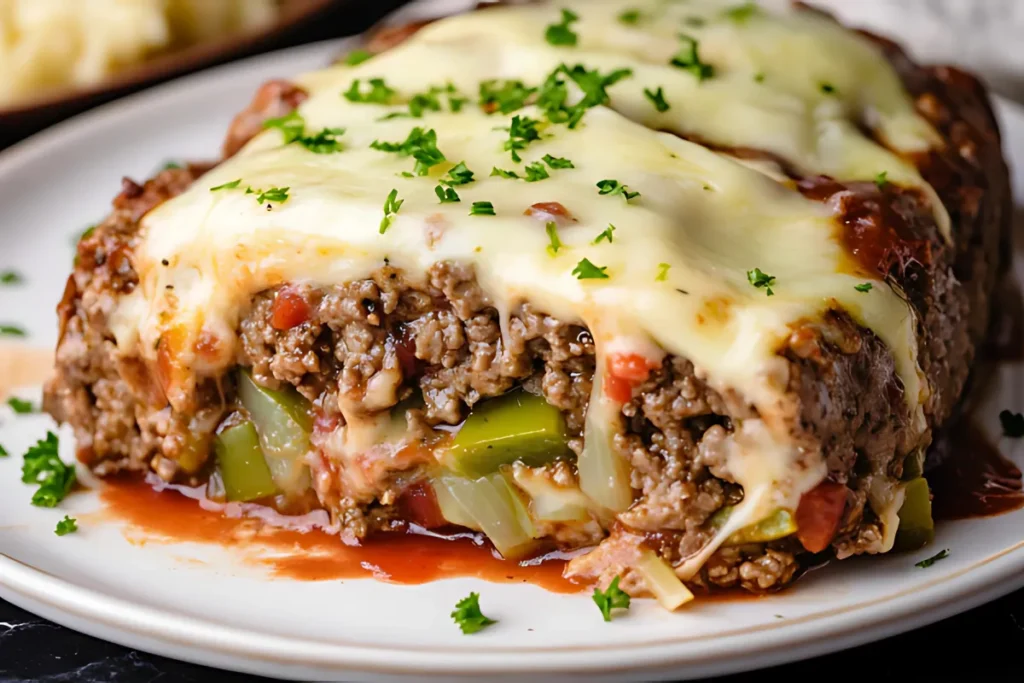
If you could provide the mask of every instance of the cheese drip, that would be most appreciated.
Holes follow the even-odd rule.
[[[795,468],[798,454],[778,413],[788,380],[786,364],[776,355],[798,321],[816,320],[838,306],[888,344],[919,426],[925,391],[917,361],[914,315],[899,293],[878,280],[867,294],[854,288],[865,278],[851,273],[831,214],[755,164],[746,164],[681,138],[682,133],[717,145],[765,149],[803,172],[859,181],[885,176],[934,195],[913,166],[860,133],[858,121],[868,121],[898,153],[921,152],[936,142],[936,134],[915,112],[895,73],[870,42],[806,13],[756,14],[740,21],[726,13],[730,3],[698,1],[683,3],[592,0],[560,3],[578,13],[576,47],[549,45],[544,28],[560,20],[559,8],[544,5],[491,9],[434,23],[405,43],[356,67],[334,66],[298,79],[312,96],[298,109],[308,133],[342,127],[342,151],[317,155],[297,143],[283,144],[281,130],[268,130],[185,192],[146,215],[136,261],[141,285],[119,305],[113,324],[120,350],[152,359],[159,336],[172,326],[185,330],[183,364],[203,328],[230,337],[254,294],[282,283],[303,281],[324,287],[366,277],[387,261],[417,280],[437,261],[470,263],[503,319],[522,302],[590,328],[599,347],[627,337],[689,359],[713,388],[738,392],[763,415],[736,427],[728,469],[748,494],[714,544],[681,571],[689,576],[726,535],[782,507],[791,507],[826,474],[823,461]],[[608,88],[610,103],[589,109],[576,129],[545,122],[544,112],[532,105],[510,114],[486,114],[474,103],[481,81],[512,78],[537,87],[561,63],[600,70],[630,69],[632,74]],[[371,149],[373,141],[402,142],[414,127],[435,131],[445,160],[418,177],[408,156]],[[473,100],[455,112],[442,93],[440,110],[402,117],[415,93],[449,85]],[[704,80],[668,63],[679,50],[681,30],[699,39],[700,59],[714,67],[714,75]],[[531,204],[559,201],[576,220],[557,229],[561,247],[551,251],[544,221],[525,214]],[[379,77],[395,92],[395,104],[353,103],[341,95],[359,78],[364,86]],[[542,137],[518,150],[519,164],[504,147],[515,115],[538,119]],[[573,168],[545,167],[549,177],[535,182],[491,176],[492,167],[513,171],[523,178],[526,166],[548,156],[571,160]],[[460,161],[475,173],[475,181],[454,187],[461,201],[439,203],[434,187]],[[284,203],[261,204],[245,188],[289,187]],[[572,272],[583,259],[605,270],[607,279],[578,279]],[[382,234],[385,200],[392,188],[403,203]],[[616,180],[640,196],[598,193],[602,180]],[[756,268],[775,277],[769,291],[751,284],[747,273]],[[644,91],[661,87],[670,109],[659,113]],[[496,216],[469,215],[473,202],[492,202]],[[623,23],[618,15],[633,7],[641,9],[637,23]],[[594,241],[612,224],[613,240]],[[238,187],[210,191],[237,179]]]

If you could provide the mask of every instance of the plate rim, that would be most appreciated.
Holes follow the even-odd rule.
[[[624,677],[640,674],[683,676],[737,672],[833,652],[920,627],[1024,587],[1024,540],[949,574],[879,598],[776,623],[689,638],[684,635],[637,643],[539,648],[482,646],[467,642],[464,647],[392,647],[361,643],[326,642],[264,633],[130,603],[124,599],[60,579],[0,552],[0,596],[19,606],[34,608],[55,622],[132,647],[138,647],[137,638],[148,638],[145,649],[179,659],[258,673],[267,665],[282,667],[321,667],[316,670],[349,675],[508,674],[509,655],[531,655],[516,663],[513,674],[592,672]],[[0,152],[0,178],[97,126],[111,126],[187,91],[214,87],[223,80],[257,71],[272,72],[272,64],[283,60],[326,59],[361,39],[357,35],[279,50],[188,75],[103,105],[46,129]],[[1014,118],[1024,129],[1024,106],[994,95],[993,100],[1004,138],[1004,152],[1011,167],[1014,161],[1005,148],[1005,129]],[[882,602],[894,604],[880,616],[877,609]],[[759,636],[755,644],[742,640],[753,632]],[[945,590],[951,582],[958,582],[954,591]],[[582,651],[593,655],[581,660]]]

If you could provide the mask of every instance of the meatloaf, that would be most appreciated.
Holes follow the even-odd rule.
[[[955,410],[989,321],[992,291],[1006,260],[1011,202],[997,124],[983,85],[957,68],[917,66],[892,42],[853,31],[801,5],[774,14],[751,3],[570,0],[495,7],[382,34],[328,69],[265,85],[231,125],[220,163],[165,170],[141,185],[126,179],[110,216],[82,241],[59,311],[58,374],[46,389],[46,410],[76,430],[78,459],[98,474],[151,472],[168,481],[206,486],[211,498],[256,502],[287,512],[325,509],[348,544],[374,534],[460,526],[479,531],[511,562],[555,549],[582,550],[566,567],[569,575],[678,606],[697,588],[779,589],[820,559],[920,547],[931,539],[932,523],[923,460],[933,434]]]

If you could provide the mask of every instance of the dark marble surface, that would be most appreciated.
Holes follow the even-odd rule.
[[[883,681],[1020,680],[1024,677],[1024,590],[1003,599],[923,629],[844,652],[762,672],[717,679],[722,683],[746,683],[777,673],[791,680],[819,680],[852,677],[864,678],[864,661],[870,678]],[[43,683],[231,683],[267,680],[193,665],[125,648],[77,633],[35,616],[0,600],[0,683],[38,682]],[[380,16],[405,0],[348,0],[338,11],[266,47],[272,49],[359,32]],[[16,140],[1,139],[0,148]]]
[[[802,681],[836,680],[836,673],[862,671],[866,662],[873,681],[1020,681],[1024,676],[1021,654],[1024,650],[1024,590],[1000,600],[923,629],[836,654],[760,672],[717,679],[718,683],[750,683],[764,680],[764,675],[781,675],[783,680]],[[232,683],[268,680],[201,667],[127,649],[68,630],[0,601],[0,683],[66,683]]]

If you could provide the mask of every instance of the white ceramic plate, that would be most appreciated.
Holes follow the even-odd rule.
[[[456,579],[418,586],[399,586],[368,580],[314,582],[274,579],[219,547],[194,544],[131,544],[116,522],[91,522],[86,515],[100,505],[94,494],[73,495],[56,511],[30,506],[31,489],[19,482],[20,453],[52,426],[46,417],[0,414],[0,441],[14,456],[0,459],[0,597],[77,630],[127,645],[182,659],[254,673],[306,679],[389,680],[405,678],[449,680],[461,675],[513,679],[529,675],[568,680],[610,680],[699,677],[771,665],[858,645],[952,615],[1024,586],[1024,510],[995,518],[942,524],[934,546],[914,554],[847,561],[806,577],[781,596],[751,601],[694,603],[674,615],[663,612],[651,601],[636,601],[629,613],[605,624],[587,594],[555,595],[536,587]],[[0,155],[0,271],[12,266],[28,275],[20,288],[0,288],[0,318],[26,326],[33,346],[50,347],[55,341],[55,307],[71,264],[73,236],[105,213],[122,175],[145,178],[167,159],[200,159],[214,155],[229,120],[263,80],[316,68],[338,52],[338,43],[311,46],[253,59],[176,82],[73,119]],[[1003,407],[1021,408],[1022,368],[1006,367],[978,413],[991,436],[998,434],[997,413]],[[472,637],[462,636],[448,616],[456,600],[479,590],[486,613],[501,623]],[[1001,104],[1009,151],[1024,162],[1024,112]],[[79,533],[61,538],[52,533],[57,520],[68,511],[84,520]],[[923,570],[913,565],[943,547],[952,550],[949,558]],[[1024,455],[1004,439],[999,445],[1024,466]],[[1017,196],[1024,196],[1024,175],[1015,176]],[[1024,282],[1024,259],[1016,260],[1017,279]],[[64,460],[71,460],[70,439],[62,440]]]

